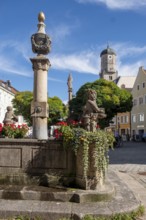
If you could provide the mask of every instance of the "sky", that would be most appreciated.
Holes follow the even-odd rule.
[[[136,76],[140,66],[146,67],[146,0],[40,0],[0,0],[0,79],[5,81],[10,80],[13,87],[20,91],[33,91],[33,74],[32,65],[30,59],[37,55],[32,52],[31,45],[31,35],[37,32],[38,16],[39,12],[43,11],[45,15],[46,32],[52,40],[51,51],[47,56],[51,62],[51,66],[48,72],[48,93],[49,97],[58,96],[62,101],[67,102],[68,98],[67,78],[71,73],[73,78],[73,94],[75,95],[79,88],[84,84],[88,82],[92,82],[99,79],[100,67],[100,53],[109,46],[117,53],[117,61],[116,66],[119,76]]]

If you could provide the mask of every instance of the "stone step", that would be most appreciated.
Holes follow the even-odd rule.
[[[93,202],[110,200],[114,195],[115,191],[113,186],[109,183],[108,184],[106,183],[103,187],[97,190],[83,190],[72,188],[67,188],[59,186],[53,187],[34,186],[6,185],[0,185],[0,199],[17,200],[29,200],[50,201],[71,202],[81,203],[86,202]]]
[[[110,216],[119,213],[128,213],[137,209],[141,203],[135,196],[128,186],[117,176],[115,172],[109,172],[108,177],[109,180],[112,184],[115,189],[116,194],[110,200],[98,202],[83,202],[79,203],[62,201],[50,201],[30,200],[32,199],[26,200],[16,200],[0,199],[0,219],[6,219],[21,215],[26,216],[34,220],[34,217],[38,217],[43,220],[58,220],[61,218],[71,218],[74,220],[80,220],[86,215],[103,216]],[[66,192],[63,192],[65,196]],[[60,193],[59,191],[55,193]]]

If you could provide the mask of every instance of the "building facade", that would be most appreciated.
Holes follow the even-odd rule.
[[[125,89],[131,92],[135,81],[136,77],[132,76],[118,76],[118,72],[116,69],[116,54],[114,50],[108,46],[107,45],[107,49],[103,50],[100,55],[101,59],[101,67],[100,78],[106,79],[106,80],[115,82],[119,88],[124,89]],[[115,133],[117,133],[121,135],[131,136],[131,113],[129,112],[125,112],[123,113],[119,113],[112,119],[112,123],[110,125],[110,129]]]
[[[116,117],[115,115],[116,120],[115,118],[116,126],[116,131],[122,136],[130,137],[131,135],[131,112],[121,112],[123,113],[118,113]],[[123,76],[121,77],[122,76],[118,77],[115,81],[115,82],[119,88],[129,90],[127,91],[131,92],[135,82],[136,77],[134,76]]]
[[[143,136],[146,132],[146,70],[142,67],[140,67],[136,78],[135,83],[132,90],[133,100],[133,107],[131,113],[131,134],[133,138],[137,136],[141,140]]]
[[[4,117],[7,110],[6,111],[7,106],[12,106],[12,100],[15,96],[15,95],[18,91],[13,87],[11,85],[10,81],[8,80],[5,82],[1,80],[0,81],[0,123],[3,123]]]

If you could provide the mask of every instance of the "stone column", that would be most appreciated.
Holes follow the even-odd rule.
[[[33,93],[34,97],[32,102],[31,105],[31,109],[33,120],[33,138],[40,139],[48,139],[48,130],[47,125],[48,111],[47,98],[48,100],[47,93],[47,74],[50,64],[49,59],[43,56],[37,56],[39,57],[32,58],[30,59],[33,65],[34,75],[34,88]]]
[[[51,41],[49,37],[45,32],[45,23],[44,25],[45,16],[43,12],[40,12],[38,16],[38,21],[39,21],[38,25],[38,29],[37,33],[36,33],[31,36],[32,50],[34,53],[38,53],[36,57],[30,59],[32,63],[34,72],[34,83],[33,100],[31,104],[31,115],[33,119],[33,138],[41,140],[47,140],[48,138],[48,126],[47,120],[48,116],[47,87],[47,73],[50,65],[50,61],[49,60],[45,55],[47,55],[50,51]]]
[[[72,82],[73,80],[71,74],[69,74],[68,81],[67,80],[68,90],[68,102],[72,100],[72,95],[73,97],[72,90]]]

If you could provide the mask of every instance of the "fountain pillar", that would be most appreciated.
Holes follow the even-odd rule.
[[[47,93],[47,73],[50,66],[50,62],[48,58],[44,56],[49,53],[50,49],[51,42],[49,37],[45,32],[45,26],[44,22],[45,18],[44,14],[40,11],[38,18],[39,22],[38,27],[38,31],[37,33],[32,35],[31,39],[32,45],[32,49],[34,53],[38,53],[36,57],[29,59],[31,60],[34,73],[33,100],[31,104],[31,115],[33,118],[33,138],[41,140],[47,140],[48,138],[48,128],[47,124],[48,112],[48,105],[47,98],[48,100]]]

